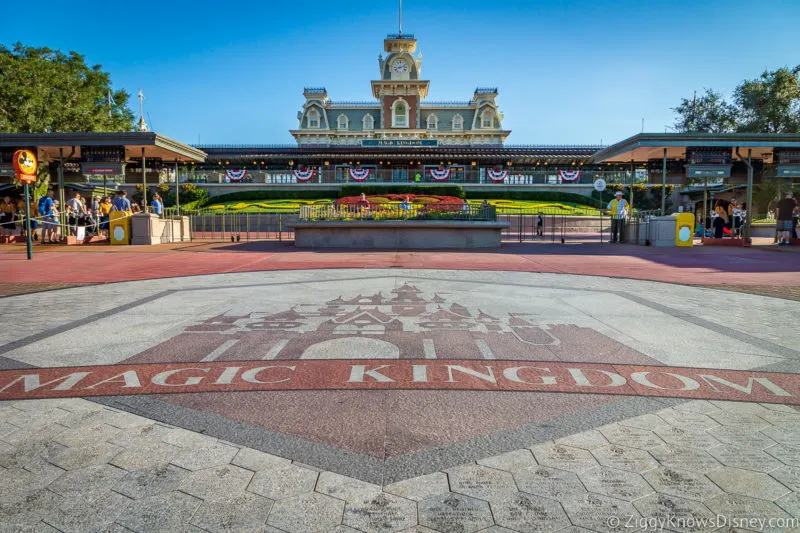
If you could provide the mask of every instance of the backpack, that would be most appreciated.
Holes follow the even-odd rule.
[[[45,197],[40,198],[38,204],[38,211],[39,215],[45,215],[47,214],[47,210],[46,205],[49,198],[48,196],[43,196]]]

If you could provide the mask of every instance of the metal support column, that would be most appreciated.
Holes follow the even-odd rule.
[[[64,167],[63,148],[59,148],[59,164],[57,176],[58,178],[58,190],[59,206],[58,210],[59,216],[59,226],[63,229],[66,224],[66,214],[64,190]]]
[[[31,221],[30,198],[30,188],[29,184],[26,180],[24,185],[25,205],[25,221],[26,243],[27,260],[32,260],[32,238]],[[44,238],[42,238],[42,242],[44,242]]]
[[[147,194],[146,171],[146,166],[145,149],[143,146],[142,151],[142,171],[143,179],[142,184],[143,188],[142,193],[143,193],[142,200],[142,212],[147,212]]]
[[[747,202],[745,224],[743,235],[745,242],[750,242],[751,238],[751,221],[755,213],[752,202],[753,200],[753,180],[752,149],[748,149],[747,165],[748,169],[747,188]]]
[[[177,160],[175,163],[175,183],[176,205],[176,212],[178,217],[180,217],[180,188],[178,174],[178,169],[179,169]]]
[[[663,153],[662,176],[661,212],[661,216],[665,216],[666,212],[666,184],[667,162],[667,148],[663,148]]]

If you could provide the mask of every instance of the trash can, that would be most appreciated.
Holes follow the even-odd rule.
[[[694,233],[695,217],[693,213],[684,212],[673,214],[676,220],[675,239],[676,246],[681,247],[689,247],[693,246]]]
[[[113,245],[130,245],[130,217],[128,213],[120,211],[111,211],[109,214],[109,229],[110,243]]]

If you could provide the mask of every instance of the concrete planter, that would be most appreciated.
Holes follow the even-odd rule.
[[[295,224],[295,246],[303,248],[339,248],[362,249],[377,248],[381,249],[482,248],[500,248],[502,230],[509,227],[509,223],[497,222],[434,221],[332,221],[300,222]]]
[[[190,226],[188,217],[178,217],[162,218],[154,214],[139,213],[131,216],[131,245],[154,245],[175,242],[190,241]]]

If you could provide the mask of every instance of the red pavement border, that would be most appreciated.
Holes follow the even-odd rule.
[[[103,246],[80,248],[37,245],[33,261],[26,261],[22,245],[7,245],[0,247],[0,283],[100,283],[240,272],[341,268],[394,268],[557,273],[648,280],[693,285],[800,286],[800,254],[789,250],[725,247],[705,248],[701,247],[663,249],[630,245],[580,244],[569,245],[536,243],[508,244],[497,250],[456,251],[448,250],[401,251],[305,250],[284,242],[257,241],[248,243],[185,243],[152,247],[117,247]]]

